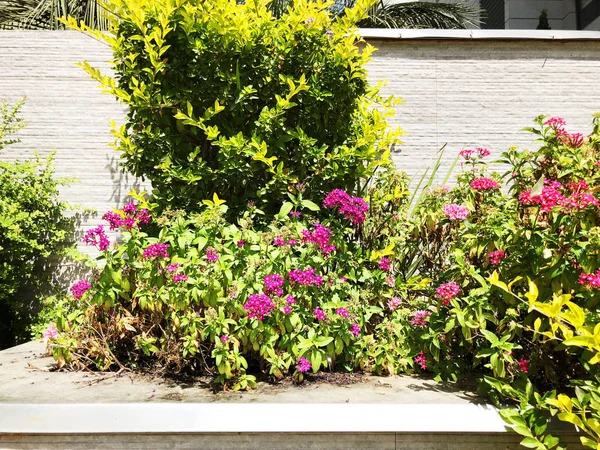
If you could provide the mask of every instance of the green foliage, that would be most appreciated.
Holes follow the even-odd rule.
[[[66,246],[73,230],[73,220],[65,218],[63,214],[67,208],[66,204],[58,200],[58,187],[65,184],[67,180],[53,178],[52,155],[42,161],[37,155],[33,160],[9,162],[0,162],[0,348],[11,346],[28,338],[28,326],[31,320],[32,307],[26,299],[30,293],[36,295],[46,279],[40,271],[51,257],[59,255]],[[18,111],[22,103],[18,103],[15,107],[10,107],[5,103],[1,103],[0,111],[0,150],[5,150],[6,145],[18,142],[10,136],[24,125],[18,117]]]
[[[163,206],[191,211],[199,210],[202,200],[216,192],[228,202],[230,215],[238,214],[250,200],[268,213],[275,214],[288,192],[296,193],[301,186],[312,199],[319,200],[334,187],[355,192],[378,166],[388,164],[390,148],[398,142],[399,130],[389,130],[387,121],[397,100],[379,96],[379,86],[369,87],[365,65],[374,49],[368,44],[361,49],[355,23],[365,15],[369,2],[362,0],[335,21],[329,11],[330,3],[322,1],[299,3],[275,20],[266,1],[239,4],[231,0],[192,1],[168,0],[141,2],[130,0],[112,0],[109,6],[118,18],[108,35],[96,33],[70,19],[70,27],[88,31],[109,44],[113,50],[116,79],[108,78],[86,63],[81,66],[109,92],[129,106],[128,121],[114,130],[117,149],[121,151],[125,168],[152,181],[154,198]]]
[[[300,358],[306,358],[315,372],[323,369],[348,371],[358,368],[379,373],[400,373],[413,364],[402,343],[409,315],[404,308],[388,306],[392,297],[421,291],[428,281],[416,276],[407,281],[395,280],[380,264],[381,255],[391,253],[385,249],[373,251],[375,233],[393,236],[392,230],[380,226],[383,222],[392,220],[396,210],[407,207],[405,179],[393,172],[382,177],[379,184],[370,188],[371,217],[362,224],[353,224],[333,211],[321,225],[314,222],[320,208],[300,193],[285,203],[266,230],[256,231],[254,219],[264,213],[253,207],[234,225],[223,220],[228,207],[215,195],[199,215],[168,211],[154,219],[151,225],[123,230],[123,242],[101,253],[105,263],[91,279],[91,284],[82,296],[79,316],[61,317],[56,323],[60,335],[52,340],[52,349],[58,363],[104,370],[112,368],[157,368],[173,373],[206,373],[214,375],[217,382],[239,390],[251,386],[257,371],[275,378],[292,375],[301,380],[304,375],[295,368]],[[253,314],[250,305],[254,297],[269,306],[263,318]],[[276,287],[269,285],[270,276],[280,280]],[[297,279],[298,271],[306,271],[303,282]],[[153,247],[161,256],[151,256]],[[128,216],[124,208],[118,215]]]

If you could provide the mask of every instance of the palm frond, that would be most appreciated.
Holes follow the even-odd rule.
[[[466,3],[445,3],[423,2],[418,1],[412,2],[391,4],[381,0],[370,9],[367,18],[359,22],[359,26],[365,28],[424,28],[447,29],[462,29],[479,26],[481,22],[480,18],[481,10],[475,6],[471,6]]]
[[[65,27],[57,20],[61,17],[71,16],[79,20],[83,20],[85,24],[95,29],[104,30],[108,29],[110,25],[110,13],[102,0],[0,0],[0,29],[61,29]]]

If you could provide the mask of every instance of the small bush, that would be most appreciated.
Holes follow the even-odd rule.
[[[398,141],[399,130],[388,130],[387,117],[393,112],[394,98],[380,98],[378,87],[369,87],[365,65],[374,49],[367,44],[360,50],[355,24],[367,12],[363,1],[334,21],[326,3],[314,2],[299,3],[276,19],[268,10],[266,1],[240,3],[230,0],[212,0],[207,2],[151,2],[144,4],[132,1],[109,2],[119,20],[113,27],[113,35],[96,35],[108,42],[114,52],[116,79],[105,77],[86,63],[82,67],[107,90],[129,106],[129,114],[125,125],[114,130],[126,169],[153,182],[154,196],[163,207],[198,211],[202,201],[216,192],[226,200],[234,217],[250,200],[268,213],[275,214],[289,192],[294,193],[302,186],[310,198],[320,201],[334,187],[354,192],[362,180],[369,179],[379,164],[388,164],[390,147]],[[82,29],[72,20],[71,27]]]
[[[48,280],[42,269],[51,257],[60,255],[68,246],[73,230],[73,220],[63,216],[68,206],[58,199],[59,186],[66,184],[69,180],[53,178],[52,155],[43,161],[37,156],[32,160],[11,162],[0,162],[0,348],[7,348],[30,338],[29,327],[34,309],[31,299],[40,293],[40,289]],[[8,145],[18,141],[9,137],[24,125],[18,117],[18,111],[22,103],[10,107],[4,101],[0,106],[0,152]]]

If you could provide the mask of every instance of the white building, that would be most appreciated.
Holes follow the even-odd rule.
[[[543,9],[547,10],[548,21],[551,28],[557,30],[581,30],[600,31],[600,0],[470,0],[469,3],[477,5],[482,9],[487,17],[484,21],[482,28],[495,29],[536,29],[538,25],[540,16]],[[456,3],[462,0],[429,0],[432,1],[450,3]]]

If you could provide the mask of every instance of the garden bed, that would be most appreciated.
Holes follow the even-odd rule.
[[[308,380],[300,387],[284,383],[275,385],[259,382],[255,390],[243,392],[214,392],[203,380],[178,382],[139,376],[76,372],[57,372],[52,358],[45,356],[43,342],[32,342],[0,352],[0,447],[13,449],[36,448],[219,448],[301,448],[462,449],[491,450],[517,448],[520,437],[508,431],[494,406],[486,405],[472,390],[413,376],[378,377],[374,376],[354,377],[345,385],[338,378],[328,383],[325,374],[322,379]],[[566,442],[578,442],[571,430],[564,427]]]

